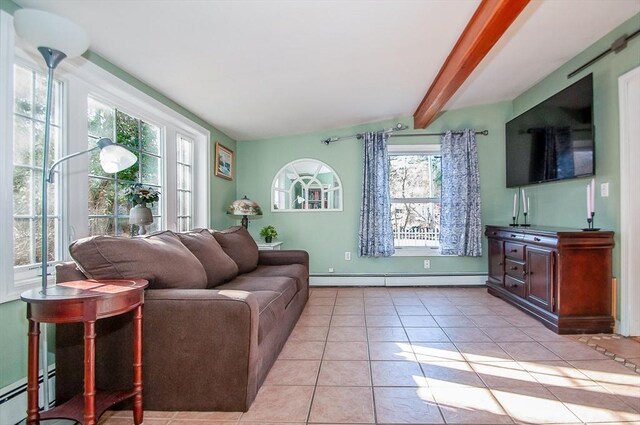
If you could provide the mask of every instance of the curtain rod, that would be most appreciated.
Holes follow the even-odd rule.
[[[624,35],[615,40],[608,49],[602,52],[598,55],[586,63],[567,75],[568,79],[572,77],[593,64],[598,61],[612,52],[618,53],[627,47],[628,41],[640,34],[640,28],[630,35]]]
[[[408,129],[408,126],[398,123],[395,127],[381,130],[382,131],[389,134],[390,137],[405,137],[428,136],[442,136],[447,133],[419,133],[397,134],[393,134],[397,131],[402,131]],[[353,135],[334,137],[330,137],[321,141],[323,143],[328,146],[329,145],[340,140],[351,139],[355,138],[357,139],[361,139],[364,137],[364,133],[358,133]],[[476,131],[475,134],[480,135],[485,135],[485,136],[489,134],[488,130],[484,130],[480,131]],[[458,134],[463,133],[460,131],[455,131],[451,133]]]

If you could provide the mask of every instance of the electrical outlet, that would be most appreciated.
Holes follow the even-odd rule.
[[[334,269],[333,267],[329,267],[328,270],[329,273],[334,273]]]
[[[601,186],[601,197],[608,197],[609,195],[609,184],[608,182],[606,183],[602,183]]]
[[[430,269],[431,263],[430,265],[430,260],[424,260],[423,267],[424,265],[424,269]]]
[[[345,261],[350,261],[351,259],[351,252],[347,252],[349,251],[345,252],[344,257]]]

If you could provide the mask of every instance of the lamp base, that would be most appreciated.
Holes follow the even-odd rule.
[[[248,229],[248,217],[245,215],[244,215],[241,220],[241,225],[246,229]]]

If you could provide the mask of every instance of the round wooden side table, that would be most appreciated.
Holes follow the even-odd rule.
[[[133,398],[133,408],[134,424],[139,425],[143,420],[142,340],[142,308],[144,301],[144,290],[148,285],[148,281],[141,279],[135,280],[86,280],[61,283],[47,288],[46,294],[40,289],[29,290],[23,293],[20,298],[27,303],[27,318],[29,322],[28,344],[27,409],[27,425],[35,425],[46,419],[71,419],[85,425],[95,425],[100,416],[111,406],[129,398]],[[39,412],[38,390],[40,323],[71,323],[84,322],[84,364],[77,367],[84,367],[84,391],[65,403],[45,412]],[[96,392],[95,371],[95,342],[96,334],[95,325],[97,320],[126,313],[135,309],[133,320],[134,343],[133,366],[133,388],[129,390],[104,392]]]

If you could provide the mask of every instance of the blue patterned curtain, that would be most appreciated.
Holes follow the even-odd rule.
[[[370,132],[364,134],[364,157],[363,178],[362,201],[360,215],[359,242],[359,255],[365,257],[390,257],[394,252],[390,202],[388,160],[386,147],[388,134],[384,132]]]
[[[447,131],[441,140],[442,170],[440,254],[464,256],[482,256],[482,250],[481,207],[479,174],[475,130],[466,128],[463,132],[455,132]]]

